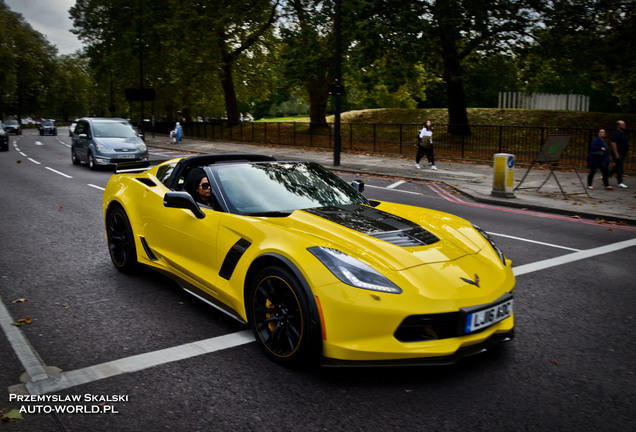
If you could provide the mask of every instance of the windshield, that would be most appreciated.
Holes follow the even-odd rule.
[[[95,137],[107,138],[126,138],[137,137],[137,134],[132,127],[126,121],[120,122],[108,121],[106,122],[93,122],[93,129]]]
[[[41,125],[46,126],[50,126],[54,125],[54,122],[49,120],[45,120],[47,121],[43,121],[42,120]]]
[[[7,120],[6,122],[5,120],[5,125],[17,125],[17,121],[15,120]]]
[[[294,210],[339,205],[368,203],[365,197],[350,186],[342,179],[316,163],[292,162],[276,162],[272,163],[263,163],[216,165],[211,166],[216,180],[231,212],[246,214],[290,213]]]

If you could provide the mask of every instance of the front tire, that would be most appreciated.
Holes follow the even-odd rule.
[[[89,152],[88,155],[88,165],[89,169],[94,171],[95,170],[97,169],[97,165],[95,159],[95,158],[92,152]]]
[[[106,225],[107,242],[111,259],[118,271],[125,273],[129,273],[136,269],[138,265],[134,235],[127,215],[123,208],[116,206],[107,212]]]
[[[312,364],[317,361],[320,348],[320,339],[307,297],[300,283],[293,273],[286,268],[279,266],[269,266],[260,271],[253,280],[249,294],[249,319],[257,342],[268,357],[277,363],[287,366],[298,366],[301,362]]]

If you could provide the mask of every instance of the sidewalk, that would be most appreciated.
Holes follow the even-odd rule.
[[[548,177],[551,171],[535,167],[529,172],[521,188],[514,192],[515,198],[504,198],[491,195],[493,182],[493,170],[492,165],[444,161],[443,157],[437,164],[438,170],[430,170],[424,161],[420,170],[414,167],[414,157],[408,159],[399,157],[341,153],[339,167],[334,166],[334,154],[331,150],[248,144],[216,142],[186,138],[179,145],[171,145],[166,135],[152,137],[149,133],[145,142],[149,147],[200,153],[255,153],[271,155],[279,159],[294,159],[315,161],[330,169],[343,172],[395,177],[404,180],[436,181],[444,183],[478,202],[556,213],[570,216],[636,225],[636,181],[627,175],[624,180],[629,187],[625,189],[616,187],[616,178],[610,178],[610,184],[616,188],[611,191],[604,190],[600,174],[596,175],[594,182],[595,190],[586,190],[587,172],[559,171],[554,172],[565,193],[565,198],[553,176],[538,191],[537,189]],[[529,167],[515,167],[514,178],[517,186]]]

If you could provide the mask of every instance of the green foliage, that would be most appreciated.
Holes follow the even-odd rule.
[[[260,0],[207,2],[198,0],[77,0],[70,11],[75,33],[85,44],[84,52],[58,57],[54,48],[0,0],[0,116],[25,114],[64,119],[87,114],[138,117],[140,104],[124,100],[125,88],[155,88],[157,100],[144,106],[158,118],[238,117],[244,112],[256,117],[309,114],[312,122],[323,122],[333,110],[329,89],[336,76],[335,0]],[[446,107],[451,123],[473,120],[467,107],[496,107],[499,91],[590,94],[592,110],[634,112],[636,108],[635,8],[627,1],[561,0],[546,2],[519,0],[349,0],[342,1],[341,40],[343,85],[342,112],[376,108],[415,108]]]
[[[616,110],[617,105],[625,112],[636,112],[636,57],[632,54],[636,49],[636,12],[633,2],[623,1],[571,0],[558,0],[546,3],[543,12],[545,27],[535,32],[536,42],[526,51],[520,53],[519,59],[521,79],[527,84],[525,91],[563,93],[575,93],[592,95],[591,108],[597,110]]]
[[[42,114],[50,112],[52,108],[50,104],[55,102],[54,89],[51,85],[50,78],[55,75],[57,70],[56,57],[56,49],[39,33],[32,29],[30,25],[26,23],[21,15],[10,11],[4,3],[0,1],[0,65],[0,86],[2,94],[0,101],[0,113],[2,117],[9,115],[19,117],[29,114]]]

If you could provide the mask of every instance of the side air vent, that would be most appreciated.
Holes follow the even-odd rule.
[[[156,184],[151,179],[141,177],[143,178],[136,178],[136,180],[150,187],[156,187]]]

